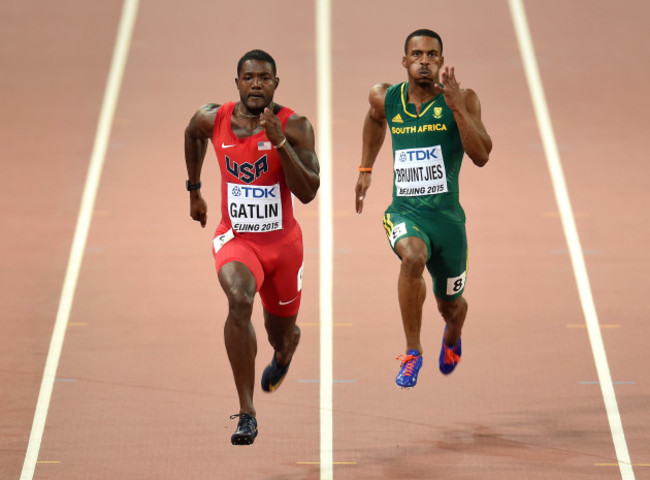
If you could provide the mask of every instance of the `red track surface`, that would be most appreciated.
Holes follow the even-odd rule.
[[[576,286],[506,1],[390,3],[333,1],[334,373],[333,451],[335,479],[620,479],[606,413],[597,378]],[[288,379],[274,395],[255,395],[261,433],[252,448],[230,446],[237,401],[222,338],[225,303],[211,262],[210,239],[218,218],[218,172],[210,151],[203,175],[210,211],[206,230],[189,220],[181,134],[191,114],[203,103],[235,99],[235,63],[245,50],[264,47],[277,59],[281,84],[275,99],[310,117],[317,131],[314,8],[310,2],[250,2],[237,8],[222,2],[160,0],[141,3],[34,479],[319,479],[318,204],[298,207],[306,245],[306,279],[301,312],[302,342]],[[5,182],[1,192],[2,238],[0,369],[0,478],[16,480],[20,476],[68,258],[120,13],[120,2],[6,2],[1,7],[0,141]],[[649,234],[645,224],[650,164],[645,157],[649,47],[646,26],[650,8],[644,1],[527,1],[526,8],[614,382],[618,404],[637,480],[650,478],[650,392],[647,275],[650,267]],[[481,170],[466,162],[460,183],[470,242],[469,314],[464,333],[464,362],[450,378],[438,374],[436,360],[442,327],[429,292],[423,331],[425,361],[417,390],[404,393],[392,383],[404,348],[396,298],[397,264],[382,233],[381,216],[391,194],[388,142],[379,161],[363,215],[354,214],[353,197],[368,90],[373,83],[402,81],[401,48],[405,35],[419,27],[435,28],[444,37],[446,62],[455,65],[462,84],[477,90],[495,147],[489,164]],[[259,343],[258,368],[271,358],[258,306],[255,320]]]

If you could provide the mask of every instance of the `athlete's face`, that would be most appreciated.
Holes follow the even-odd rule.
[[[271,64],[265,61],[255,60],[247,60],[242,65],[238,78],[235,79],[240,96],[240,100],[249,111],[254,114],[261,114],[264,109],[271,103],[275,91],[280,80],[274,75],[273,69]]]
[[[444,62],[439,41],[434,38],[426,36],[417,36],[410,39],[408,44],[407,51],[402,60],[402,64],[407,70],[409,80],[423,86],[433,85],[438,82],[438,77],[440,69]]]

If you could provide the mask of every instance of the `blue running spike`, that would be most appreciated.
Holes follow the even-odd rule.
[[[401,367],[396,379],[397,386],[403,388],[412,388],[416,386],[419,372],[423,362],[422,356],[421,356],[419,351],[415,350],[409,350],[406,356],[402,355],[395,358],[399,360],[402,360]]]

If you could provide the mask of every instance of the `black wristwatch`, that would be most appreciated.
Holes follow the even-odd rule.
[[[186,182],[186,187],[188,191],[200,190],[199,189],[201,188],[201,184],[200,180],[197,184],[191,184],[189,178]]]

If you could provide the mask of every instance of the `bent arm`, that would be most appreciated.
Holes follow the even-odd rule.
[[[214,104],[208,104],[203,106],[194,114],[185,130],[185,158],[189,182],[195,184],[200,181],[201,170],[208,144],[212,134],[216,112],[218,105]]]
[[[293,194],[303,203],[308,203],[315,198],[320,185],[320,165],[315,149],[314,129],[307,118],[296,114],[289,119],[284,130],[286,141],[277,150],[280,156],[287,185]]]
[[[362,135],[362,150],[360,167],[366,169],[372,169],[383,144],[385,139],[387,123],[385,113],[385,107],[384,103],[386,92],[390,85],[385,83],[376,85],[370,90],[369,99],[370,106],[364,121]],[[371,183],[371,171],[360,171],[355,189],[355,206],[357,213],[361,213],[363,209],[363,202],[367,191]]]
[[[200,181],[202,167],[209,140],[210,140],[217,110],[219,106],[215,104],[208,104],[203,106],[194,114],[185,130],[184,141],[185,159],[189,182],[197,185]],[[190,216],[195,220],[200,222],[203,228],[207,220],[207,205],[201,196],[200,189],[190,191]]]
[[[481,119],[481,108],[479,99],[476,93],[470,89],[465,89],[462,94],[461,108],[453,110],[455,120],[458,126],[461,139],[465,152],[470,158],[474,164],[480,167],[484,166],[489,160],[489,155],[492,149],[492,141]]]
[[[366,168],[372,168],[374,164],[385,139],[387,122],[385,115],[385,107],[384,103],[386,92],[391,84],[377,84],[371,90],[369,96],[370,107],[364,121],[362,136],[362,156],[360,166]]]

